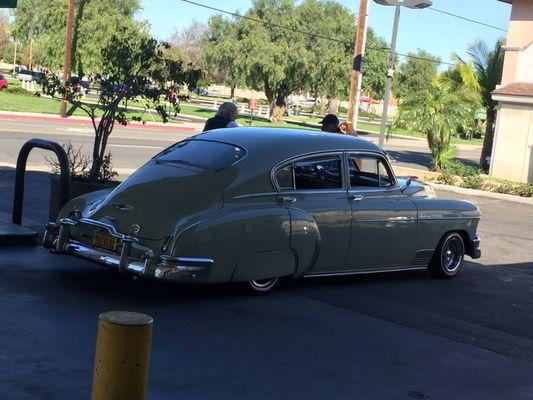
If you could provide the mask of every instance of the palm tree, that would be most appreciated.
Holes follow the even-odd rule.
[[[491,155],[494,132],[494,125],[496,117],[496,102],[493,101],[491,93],[501,81],[503,67],[504,53],[502,49],[503,39],[499,39],[492,51],[489,50],[487,45],[483,40],[478,40],[468,47],[468,54],[472,60],[479,91],[482,97],[483,105],[486,109],[486,125],[483,146],[480,161],[480,167],[487,173],[489,165],[486,158]]]
[[[399,111],[394,125],[426,133],[429,147],[433,158],[433,168],[437,171],[441,170],[450,147],[451,140],[460,126],[464,126],[467,121],[472,118],[471,107],[477,100],[474,92],[462,86],[453,85],[447,80],[442,77],[435,77],[432,83],[424,91],[410,94],[403,99],[399,107]]]

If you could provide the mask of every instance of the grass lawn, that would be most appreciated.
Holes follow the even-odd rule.
[[[47,114],[59,114],[60,103],[58,100],[42,97],[37,97],[30,94],[22,94],[10,93],[2,91],[0,94],[0,110],[4,111],[27,112],[35,112]],[[148,122],[153,121],[162,122],[161,117],[155,113],[152,113],[152,118],[148,113],[134,110],[131,110],[127,112],[128,117],[138,116],[143,118]],[[69,110],[70,115],[87,117],[86,113],[80,109],[76,109],[71,114]],[[97,111],[97,117],[103,114],[99,111]]]
[[[4,91],[0,93],[0,110],[6,111],[29,112],[38,112],[48,114],[59,114],[59,101],[50,98],[38,97],[28,94],[8,93]],[[200,108],[196,106],[188,104],[181,104],[181,110],[180,114],[208,118],[214,116],[216,110]],[[130,110],[126,113],[129,117],[138,116],[142,118],[148,122],[153,121],[162,122],[161,116],[154,112],[150,113],[136,110]],[[274,123],[259,119],[253,119],[253,126],[292,128],[298,128],[298,125],[292,124],[286,122]],[[403,129],[392,129],[391,134],[401,135],[414,137],[425,138],[424,134]],[[482,144],[483,140],[479,139],[468,140],[456,137],[452,139],[452,144],[474,144],[478,145]],[[379,133],[379,125],[360,122],[357,129]],[[310,117],[294,116],[285,118],[301,122],[319,123],[320,118],[316,117]],[[130,101],[127,105],[144,108],[154,106],[150,104],[146,104],[138,101]],[[244,126],[249,126],[249,117],[243,117],[238,120],[239,125]],[[83,110],[76,109],[70,115],[79,116],[88,116]],[[10,85],[11,87],[20,86],[19,82]]]

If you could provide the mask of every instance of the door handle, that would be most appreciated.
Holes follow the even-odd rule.
[[[355,195],[351,194],[350,196],[349,194],[349,200],[352,201],[360,201],[364,199],[364,196],[362,195]]]
[[[280,204],[290,204],[296,202],[297,200],[295,197],[291,196],[283,196],[277,199]]]

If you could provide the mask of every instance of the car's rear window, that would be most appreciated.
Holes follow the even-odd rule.
[[[244,157],[246,152],[243,148],[231,144],[213,141],[199,140],[187,140],[178,143],[168,148],[153,158],[157,162],[166,162],[179,163],[197,166],[202,168],[214,170],[221,170],[229,167]]]

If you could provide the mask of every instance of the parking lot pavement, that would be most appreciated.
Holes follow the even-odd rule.
[[[0,248],[0,361],[0,399],[11,400],[89,398],[98,314],[110,310],[129,310],[147,313],[155,319],[148,398],[153,399],[302,399],[531,399],[533,392],[533,305],[532,207],[500,200],[472,197],[481,207],[483,215],[479,230],[482,237],[483,258],[469,262],[460,276],[453,280],[434,280],[425,272],[416,272],[288,282],[270,296],[249,297],[232,285],[206,286],[182,286],[136,280],[71,257],[50,255],[42,248]],[[439,197],[464,197],[448,192],[438,192]]]
[[[0,314],[0,357],[6,368],[0,369],[0,399],[76,399],[89,397],[94,353],[97,316],[101,311],[126,309],[147,313],[155,318],[149,389],[149,399],[265,399],[269,398],[402,399],[529,399],[533,390],[533,318],[530,312],[533,305],[531,264],[492,268],[469,263],[461,277],[451,281],[433,280],[424,272],[337,279],[306,280],[287,284],[269,296],[253,297],[244,295],[233,286],[187,287],[134,280],[76,259],[49,255],[41,248],[15,249],[0,253],[0,291],[3,305]]]

